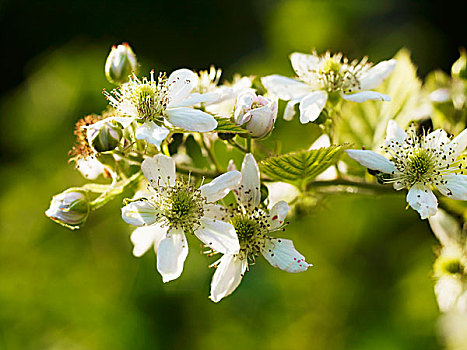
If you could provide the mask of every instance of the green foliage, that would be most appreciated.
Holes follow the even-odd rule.
[[[285,154],[268,158],[260,162],[260,168],[263,174],[274,180],[290,183],[302,189],[308,184],[317,176],[328,168],[336,163],[345,147],[343,146],[331,146],[327,148],[322,148],[315,150],[304,150]]]
[[[241,134],[248,134],[248,131],[244,129],[228,119],[227,118],[215,117],[215,118],[218,123],[217,127],[214,131],[218,133]]]

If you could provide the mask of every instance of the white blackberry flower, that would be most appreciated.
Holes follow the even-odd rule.
[[[294,53],[290,55],[291,64],[297,75],[296,79],[275,75],[263,77],[261,81],[271,95],[281,99],[289,101],[284,112],[284,119],[291,120],[295,114],[294,106],[300,102],[300,121],[304,124],[316,120],[330,98],[334,99],[339,96],[348,101],[359,102],[370,100],[391,101],[389,96],[370,90],[379,86],[394,70],[396,63],[394,59],[383,61],[374,66],[367,62],[367,58],[357,61],[350,62],[341,53],[332,55],[328,52],[320,57],[317,53],[310,54]]]
[[[171,127],[178,127],[188,131],[205,132],[214,130],[217,126],[217,122],[211,115],[200,110],[187,107],[203,101],[202,95],[190,96],[191,92],[198,83],[198,75],[187,69],[180,69],[175,71],[167,78],[162,73],[156,81],[153,70],[151,72],[150,79],[144,78],[140,80],[134,75],[129,82],[122,85],[111,93],[104,92],[111,105],[128,118],[119,118],[118,120],[125,128],[135,120],[142,124],[136,131],[136,138],[144,140],[159,147],[162,142],[167,136]]]
[[[379,154],[369,150],[346,150],[349,156],[367,168],[392,175],[386,182],[391,182],[396,190],[408,188],[407,201],[412,208],[418,211],[423,220],[436,214],[438,201],[431,189],[435,187],[444,195],[450,198],[458,200],[467,200],[467,181],[466,168],[461,155],[467,144],[467,129],[451,141],[445,131],[438,129],[430,133],[419,136],[413,127],[407,133],[397,125],[396,121],[390,120],[387,127],[386,145],[383,147],[388,155],[389,159]]]
[[[228,254],[238,253],[240,247],[234,228],[231,224],[216,219],[217,206],[213,203],[222,198],[239,185],[241,174],[237,171],[231,171],[217,177],[209,183],[197,188],[184,181],[176,179],[175,164],[172,158],[160,154],[144,161],[142,165],[142,171],[151,185],[151,196],[134,200],[122,208],[122,217],[127,223],[138,227],[132,234],[131,239],[134,245],[134,256],[141,256],[153,246],[157,254],[157,268],[165,282],[178,278],[183,270],[183,265],[188,253],[188,247],[185,234],[194,234],[207,246],[217,251]]]
[[[219,219],[228,220],[234,227],[240,243],[240,250],[236,253],[224,254],[222,258],[212,265],[216,267],[211,284],[211,299],[216,302],[229,295],[236,289],[249,265],[254,263],[257,256],[262,255],[273,266],[288,272],[296,273],[304,271],[311,265],[306,262],[304,257],[295,249],[292,241],[287,239],[271,237],[270,234],[276,231],[283,231],[285,224],[284,220],[290,208],[286,202],[282,201],[275,204],[269,211],[265,208],[260,208],[260,178],[258,166],[252,154],[247,154],[243,162],[240,186],[234,192],[237,198],[238,206],[233,206],[228,210],[219,210]]]

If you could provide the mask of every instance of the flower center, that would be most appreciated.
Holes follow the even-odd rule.
[[[431,156],[426,149],[421,148],[417,149],[413,152],[413,155],[409,157],[409,171],[413,180],[417,182],[423,180],[426,174],[428,174],[432,167],[432,163]]]
[[[108,99],[113,106],[118,109],[124,114],[128,114],[136,117],[141,121],[153,121],[159,119],[163,116],[169,102],[167,78],[163,72],[159,76],[156,81],[154,77],[154,71],[151,71],[150,79],[143,77],[141,81],[135,76],[131,77],[129,82],[123,85],[117,90],[113,90],[113,95],[105,92]]]
[[[231,223],[234,227],[238,236],[240,242],[246,242],[251,239],[252,239],[258,230],[258,223],[245,215],[240,215],[232,218]]]
[[[193,233],[196,228],[200,226],[200,220],[204,215],[204,206],[207,202],[206,197],[203,197],[200,190],[183,181],[177,181],[173,187],[159,187],[155,189],[156,193],[153,198],[156,208],[160,208],[162,224],[168,226],[181,229],[186,233]]]
[[[322,64],[321,69],[321,73],[324,74],[330,74],[332,73],[336,75],[340,72],[341,68],[341,64],[333,58],[327,58]]]
[[[138,117],[146,121],[150,121],[163,115],[168,103],[168,98],[165,85],[164,87],[165,82],[157,84],[153,84],[145,83],[138,86],[135,90],[131,97],[132,104],[134,105],[138,112]]]
[[[362,73],[368,70],[372,66],[367,61],[366,57],[359,62],[355,61],[350,62],[340,53],[332,55],[328,52],[322,56],[317,56],[315,53],[315,58],[319,61],[316,69],[307,70],[300,72],[299,77],[304,81],[308,83],[312,88],[326,91],[329,93],[335,92],[342,93],[348,93],[360,90],[360,83],[359,78]]]
[[[264,211],[258,208],[252,208],[246,211],[241,207],[239,207],[230,209],[230,223],[234,226],[239,240],[240,246],[239,259],[248,259],[248,264],[252,264],[255,262],[255,258],[259,255],[264,247],[266,242],[269,238],[269,229],[270,225],[268,221],[268,214]]]

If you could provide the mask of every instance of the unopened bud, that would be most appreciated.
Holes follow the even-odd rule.
[[[467,52],[463,48],[460,52],[460,56],[458,60],[454,63],[451,70],[452,74],[452,76],[465,80],[467,80]]]
[[[90,210],[90,208],[86,192],[78,189],[69,189],[53,197],[49,208],[45,213],[49,218],[58,223],[71,229],[78,229],[86,220]]]
[[[121,124],[115,121],[106,121],[104,120],[91,125],[87,129],[87,136],[89,144],[99,153],[114,150],[118,145],[122,137],[123,133]]]
[[[235,123],[244,127],[250,132],[250,136],[254,138],[264,138],[270,133],[274,126],[277,115],[277,101],[266,98],[262,96],[257,96],[254,92],[248,91],[238,96],[234,112],[234,119]]]
[[[111,83],[119,85],[128,81],[129,77],[132,73],[137,74],[138,66],[137,60],[136,56],[131,48],[128,43],[124,43],[117,46],[113,46],[106,61],[105,68],[105,73],[107,80]]]

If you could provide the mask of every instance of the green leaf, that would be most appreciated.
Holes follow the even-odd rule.
[[[344,146],[332,146],[313,150],[306,150],[294,152],[268,158],[260,162],[260,168],[263,173],[273,180],[275,180],[289,183],[303,189],[318,175],[337,162],[342,152],[346,147]]]
[[[218,122],[218,126],[217,127],[214,131],[218,133],[223,133],[242,134],[246,134],[249,132],[248,131],[239,126],[227,118],[215,117],[216,121]]]

